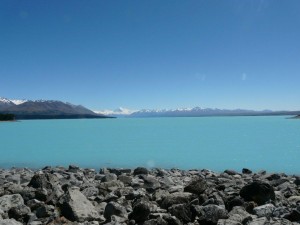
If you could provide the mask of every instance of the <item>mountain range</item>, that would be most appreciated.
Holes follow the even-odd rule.
[[[16,119],[48,119],[71,118],[107,118],[108,116],[96,113],[80,105],[74,105],[70,103],[66,103],[61,101],[51,100],[38,100],[34,101],[30,100],[12,100],[5,98],[0,97],[0,113],[5,114],[9,113],[15,115]]]
[[[150,109],[136,110],[132,110],[121,108],[113,111],[109,110],[99,111],[95,111],[109,116],[124,117],[190,117],[213,116],[252,116],[285,115],[299,115],[300,111],[278,111],[266,110],[258,111],[254,110],[236,109],[233,110],[227,109],[208,108],[194,107],[195,108],[190,108],[168,109],[162,109],[154,110]]]

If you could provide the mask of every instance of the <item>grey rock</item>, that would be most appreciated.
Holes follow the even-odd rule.
[[[206,182],[203,178],[199,177],[195,178],[184,188],[185,193],[186,192],[188,192],[196,194],[201,194],[205,191],[207,187],[207,183]]]
[[[5,195],[1,197],[0,198],[0,209],[6,212],[11,209],[11,208],[20,206],[24,205],[24,201],[21,195],[19,194],[15,194],[13,195]]]
[[[125,217],[127,218],[127,213],[125,207],[116,202],[109,202],[106,206],[104,212],[104,216],[107,220],[111,220],[111,216],[116,215],[114,216]]]
[[[190,209],[189,205],[185,204],[176,204],[178,205],[174,205],[168,208],[168,210],[171,214],[172,215],[179,219],[181,221],[185,223],[191,222],[193,221],[193,217],[192,212]]]
[[[60,209],[63,216],[72,221],[79,221],[79,222],[96,220],[99,219],[99,215],[95,208],[92,204],[80,191],[75,189],[76,190],[70,190],[64,195],[60,201]]]
[[[268,218],[272,216],[274,209],[275,211],[275,206],[272,204],[264,204],[266,205],[262,205],[254,208],[253,210],[254,214],[258,216],[259,217],[266,217]]]
[[[105,176],[100,180],[103,182],[108,182],[117,180],[117,178],[118,178],[116,174],[112,173],[109,173],[105,174]]]
[[[222,219],[218,220],[218,221],[217,225],[243,225],[243,224],[234,220],[228,219]]]
[[[3,219],[5,220],[0,220],[0,225],[21,225],[23,224],[13,219]]]
[[[184,204],[188,203],[192,200],[193,196],[191,193],[185,192],[177,192],[170,194],[163,197],[163,199],[161,203],[161,207],[165,209],[167,209],[171,206],[177,204]]]
[[[211,223],[213,224],[217,224],[218,220],[221,219],[226,219],[228,218],[228,214],[225,208],[215,205],[208,205],[204,206],[194,206],[195,211],[196,215],[200,218],[198,220],[200,224],[207,224]]]

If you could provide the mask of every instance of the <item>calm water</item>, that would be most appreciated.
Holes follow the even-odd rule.
[[[0,123],[0,167],[7,167],[15,166],[40,167],[47,165],[62,165],[77,164],[83,167],[134,167],[139,166],[189,169],[194,168],[206,168],[221,171],[228,168],[239,170],[245,167],[255,170],[264,169],[271,171],[276,171],[300,174],[300,120],[290,120],[283,117],[209,117],[207,118],[163,118],[127,119],[53,120],[38,120]]]

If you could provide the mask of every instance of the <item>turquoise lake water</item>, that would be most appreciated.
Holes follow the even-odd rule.
[[[101,119],[57,120],[33,120],[14,122],[0,122],[0,167],[24,166],[34,168],[49,166],[76,164],[82,167],[125,167],[132,168],[138,166],[189,169],[195,168],[200,169],[204,168],[219,171],[226,169],[234,169],[239,171],[245,167],[256,171],[262,169],[272,172],[300,173],[300,120],[287,119],[281,116],[274,116],[270,117],[211,117],[189,118],[145,118]]]

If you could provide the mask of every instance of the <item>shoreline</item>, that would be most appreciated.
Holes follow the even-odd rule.
[[[0,169],[0,224],[8,224],[17,225],[26,224],[30,225],[49,224],[80,224],[89,225],[104,224],[111,225],[124,224],[150,225],[154,224],[173,225],[187,224],[192,225],[241,225],[280,224],[295,225],[300,223],[300,176],[277,173],[268,173],[261,171],[254,173],[248,169],[244,169],[240,172],[229,170],[219,173],[210,170],[150,169],[139,167],[134,169],[104,168],[99,170],[91,169],[84,169],[74,165],[67,167],[46,167],[34,170],[25,168]]]

